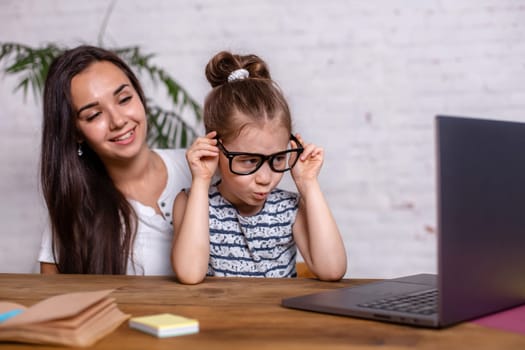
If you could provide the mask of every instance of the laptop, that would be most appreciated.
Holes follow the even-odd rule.
[[[525,303],[525,123],[464,117],[435,116],[437,175],[437,251],[438,265],[437,274],[421,274],[386,280],[367,284],[283,299],[283,307],[427,327],[440,328],[516,306]]]

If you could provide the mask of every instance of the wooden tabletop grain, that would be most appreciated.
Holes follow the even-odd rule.
[[[323,282],[307,278],[287,279],[216,278],[208,278],[203,283],[193,286],[181,285],[170,277],[62,275],[45,276],[36,274],[0,274],[0,300],[12,301],[28,306],[53,295],[70,292],[115,289],[112,294],[121,310],[133,316],[141,316],[167,312],[198,319],[200,324],[199,334],[160,339],[129,328],[127,323],[122,324],[117,330],[95,344],[91,349],[298,349],[521,349],[525,349],[525,336],[483,327],[467,322],[442,330],[434,330],[411,327],[283,308],[280,304],[282,298],[369,282],[365,280],[345,280],[338,282]],[[0,343],[0,349],[59,349],[55,346],[37,346],[26,344]]]

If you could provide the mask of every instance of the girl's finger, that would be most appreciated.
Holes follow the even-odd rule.
[[[206,133],[206,138],[210,139],[214,139],[217,135],[217,132],[216,131],[213,131],[209,132],[207,135]]]
[[[312,156],[312,153],[315,151],[316,147],[316,146],[312,144],[308,144],[304,146],[304,150],[301,155],[301,160],[305,160]]]

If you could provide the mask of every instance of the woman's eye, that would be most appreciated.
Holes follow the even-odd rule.
[[[96,112],[96,113],[90,115],[86,117],[86,121],[88,121],[88,122],[93,120],[100,115],[100,112]]]
[[[121,99],[120,99],[119,103],[122,104],[124,104],[128,102],[132,99],[132,96],[127,96],[125,97]]]

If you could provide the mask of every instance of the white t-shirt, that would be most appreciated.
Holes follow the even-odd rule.
[[[172,208],[175,197],[182,189],[191,186],[191,174],[185,158],[185,149],[156,149],[155,151],[163,160],[167,169],[167,183],[157,203],[163,215],[157,214],[153,208],[146,206],[135,200],[129,200],[136,212],[139,220],[133,250],[133,263],[128,259],[127,275],[173,275],[170,256],[173,233],[172,214]],[[55,263],[53,256],[51,231],[48,227],[43,233],[41,247],[38,261],[48,263]]]

